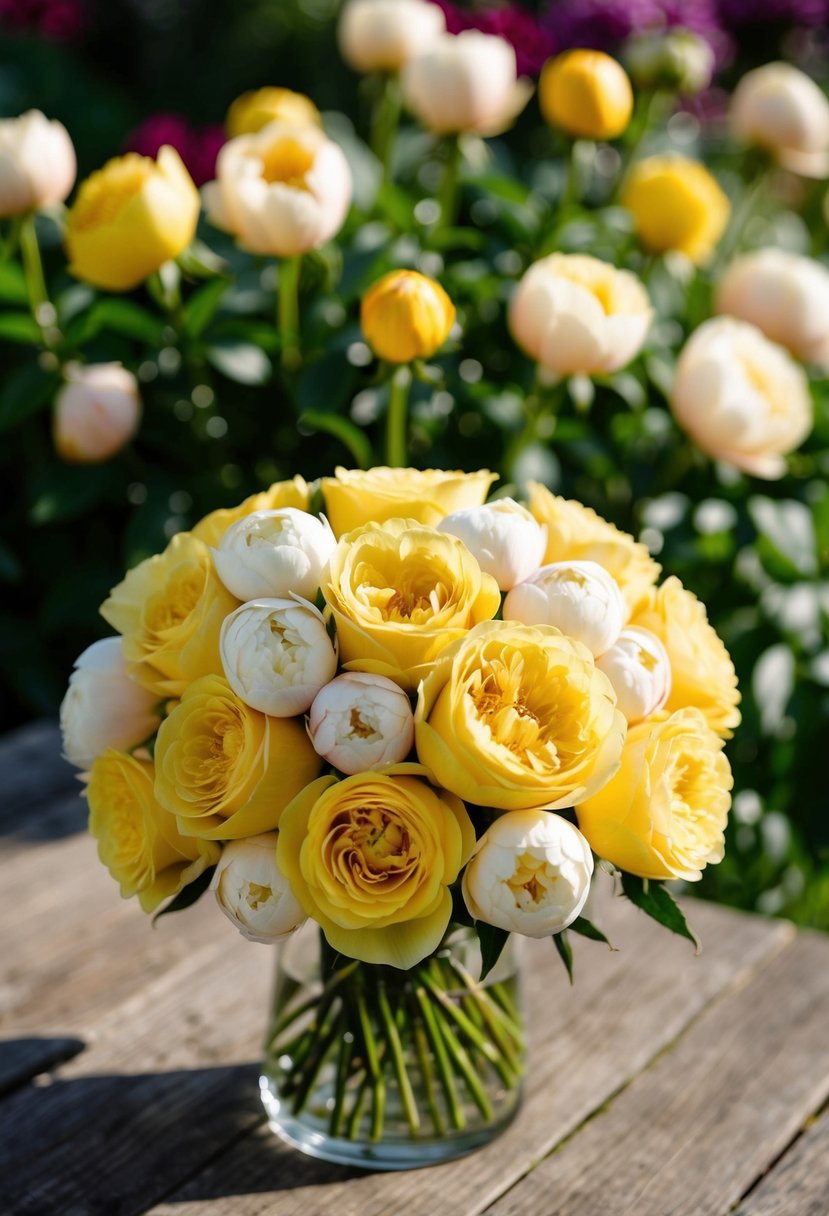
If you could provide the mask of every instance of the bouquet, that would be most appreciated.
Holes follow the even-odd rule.
[[[296,476],[228,510],[216,510],[128,573],[101,606],[102,617],[121,635],[97,642],[78,659],[61,711],[65,754],[87,773],[85,791],[100,858],[127,896],[153,914],[183,908],[209,890],[225,915],[254,943],[285,942],[260,1085],[274,1130],[312,1155],[391,1168],[458,1155],[486,1141],[509,1120],[519,1101],[525,1049],[509,936],[550,937],[571,970],[570,932],[607,940],[585,913],[596,862],[620,877],[624,894],[669,928],[694,937],[663,882],[694,879],[721,858],[732,777],[722,744],[739,719],[735,669],[698,600],[673,577],[657,586],[660,571],[645,547],[578,503],[531,482],[528,504],[490,495],[493,473],[341,468],[312,487]]]

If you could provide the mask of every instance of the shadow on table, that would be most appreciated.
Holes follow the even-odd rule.
[[[81,1039],[66,1037],[54,1038],[28,1037],[0,1041],[0,1096],[60,1063],[80,1053],[86,1045]]]

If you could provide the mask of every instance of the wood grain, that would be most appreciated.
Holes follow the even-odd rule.
[[[829,1113],[823,1113],[794,1143],[738,1208],[734,1211],[733,1216],[826,1216],[829,1208]]]

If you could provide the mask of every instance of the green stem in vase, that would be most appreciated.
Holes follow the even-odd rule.
[[[523,1071],[520,1053],[520,1036],[516,1033],[517,1029],[512,1021],[505,1019],[504,1013],[493,1002],[486,991],[456,959],[449,959],[450,964],[470,993],[468,1000],[469,1004],[476,1008],[489,1033],[515,1073],[519,1075]]]
[[[348,1119],[346,1134],[349,1140],[356,1140],[359,1135],[359,1129],[370,1087],[370,1079],[368,1073],[365,1073],[356,1094],[354,1104]]]
[[[492,1106],[466,1051],[459,1041],[454,1029],[442,1015],[438,1015],[438,1007],[434,1006],[433,1011],[436,1015],[435,1020],[448,1054],[457,1070],[463,1078],[474,1102],[485,1119],[489,1122],[493,1116]]]
[[[445,985],[439,973],[437,981],[430,975],[423,974],[423,982],[442,1008],[456,1024],[458,1028],[496,1070],[506,1085],[511,1085],[516,1080],[513,1071],[506,1063],[496,1049],[471,1019],[444,991]]]
[[[415,990],[415,998],[422,1015],[426,1032],[434,1054],[438,1072],[443,1089],[452,1125],[457,1130],[462,1130],[465,1126],[465,1119],[462,1108],[459,1103],[454,1077],[451,1067],[448,1054],[429,995],[422,985],[418,984]]]
[[[435,1090],[435,1075],[429,1051],[429,1042],[427,1038],[420,1012],[415,1003],[411,1023],[413,1039],[423,1084],[426,1101],[435,1134],[439,1137],[445,1135],[446,1131],[445,1125],[438,1106]]]
[[[381,980],[378,986],[377,994],[378,1006],[387,1037],[402,1104],[410,1130],[415,1133],[420,1129],[420,1119],[406,1066],[399,1032],[390,1008],[385,987]]]
[[[280,337],[282,366],[287,372],[295,371],[301,363],[299,314],[299,285],[301,270],[301,255],[282,259],[278,272],[278,308],[277,323]]]
[[[341,1036],[337,1064],[334,1105],[332,1109],[329,1124],[329,1131],[332,1136],[340,1136],[345,1110],[346,1089],[352,1060],[354,1041],[353,1035],[347,1029],[349,1020],[347,1015],[344,1020],[345,1028]]]
[[[304,1107],[319,1073],[337,1040],[347,1028],[341,1014],[334,1016],[321,1034],[314,1036],[314,1049],[310,1054],[298,1075],[293,1098],[292,1107],[294,1114],[298,1115]]]
[[[388,467],[407,467],[407,424],[408,402],[412,379],[412,372],[408,365],[400,365],[393,374],[389,386],[389,402],[386,423],[386,456]]]
[[[456,222],[459,202],[461,156],[460,136],[456,134],[447,137],[444,144],[446,160],[438,196],[440,215],[437,226],[438,229],[445,229],[453,226]]]

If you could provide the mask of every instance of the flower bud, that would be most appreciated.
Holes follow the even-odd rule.
[[[224,847],[210,885],[220,908],[247,940],[264,944],[270,944],[284,939],[296,930],[306,919],[306,914],[292,893],[289,883],[276,864],[277,831],[228,842]]]
[[[812,427],[812,406],[806,374],[783,347],[769,341],[756,326],[724,316],[705,321],[691,336],[679,356],[670,402],[676,421],[705,453],[761,478],[777,479],[785,472],[784,455],[796,448]]]
[[[596,661],[596,666],[607,675],[616,692],[617,706],[629,723],[633,724],[651,716],[666,704],[671,688],[671,666],[667,651],[658,637],[647,629],[630,626],[622,630],[616,641]]]
[[[82,183],[67,218],[66,239],[71,271],[75,276],[92,284],[113,291],[127,291],[137,286],[168,260],[177,257],[193,240],[200,211],[199,194],[178,153],[171,147],[163,146],[156,160],[131,153],[111,160]]]
[[[539,103],[544,121],[572,136],[597,140],[613,139],[622,134],[630,120],[633,107],[633,93],[627,74],[616,60],[601,51],[575,49],[556,56],[544,65],[539,82]]]
[[[741,255],[730,263],[719,285],[716,296],[716,310],[755,325],[770,339],[786,347],[799,359],[829,369],[829,269],[817,260],[776,248],[765,248]]]
[[[227,113],[225,123],[228,138],[235,138],[241,135],[254,134],[270,123],[276,121],[293,126],[322,125],[320,113],[315,104],[306,95],[281,87],[264,87],[257,90],[245,92],[232,103]]]
[[[766,149],[786,168],[808,177],[825,177],[829,171],[829,102],[815,82],[792,64],[775,61],[748,72],[739,82],[732,98],[730,116],[734,134],[746,143]]]
[[[322,688],[311,705],[309,717],[309,731],[315,751],[343,773],[354,774],[403,761],[411,751],[414,735],[413,716],[408,696],[394,683],[385,677],[361,672],[350,672],[340,675]]]
[[[551,625],[566,635],[581,642],[596,656],[607,650],[618,639],[627,615],[627,609],[619,586],[603,567],[593,561],[563,561],[542,566],[534,576],[515,587],[507,594],[503,607],[503,619],[519,621],[527,625]]]
[[[212,550],[216,571],[227,589],[240,600],[247,601],[265,597],[285,598],[293,594],[312,602],[319,588],[321,572],[336,542],[327,522],[297,508],[285,507],[280,509],[255,511],[234,523],[223,535],[219,548]]]
[[[370,288],[361,302],[361,324],[364,338],[377,356],[394,363],[407,363],[416,358],[428,358],[442,346],[451,331],[456,315],[454,305],[439,283],[415,271],[397,270],[385,275]]]
[[[425,0],[348,0],[342,10],[338,27],[338,42],[343,59],[358,72],[397,72],[414,57],[428,51],[445,30],[445,16],[438,6]]]
[[[559,815],[543,810],[510,812],[500,815],[479,840],[463,875],[462,890],[467,908],[474,919],[529,937],[542,938],[562,931],[578,917],[588,896],[593,868],[593,857],[587,841],[575,827]]]
[[[39,209],[51,203],[62,203],[70,192],[76,177],[76,159],[73,144],[65,128],[60,122],[48,120],[40,111],[32,110],[18,117],[0,121],[0,219]]]
[[[706,262],[724,231],[730,214],[730,202],[714,177],[704,165],[677,154],[649,157],[635,163],[623,188],[621,203],[633,216],[635,232],[643,245],[655,252],[678,250],[695,263]]]
[[[118,363],[84,365],[70,362],[64,371],[66,381],[56,395],[53,422],[53,440],[60,458],[73,463],[93,463],[105,461],[115,455],[137,432],[141,413],[141,403],[136,378]]]
[[[639,89],[665,89],[688,96],[698,94],[710,84],[715,62],[714,51],[704,38],[690,30],[678,28],[663,32],[634,35],[625,45],[624,56],[632,79]]]
[[[445,34],[436,40],[428,51],[410,60],[403,69],[401,80],[404,102],[422,124],[437,134],[471,132],[486,136],[499,134],[511,126],[528,101],[532,88],[526,80],[517,78],[516,56],[513,47],[504,39],[475,30],[468,30],[456,35]]]
[[[160,721],[157,711],[158,697],[128,676],[120,637],[110,637],[95,642],[78,657],[60,708],[60,719],[63,753],[67,760],[78,768],[88,770],[96,758],[110,748],[125,753],[154,735]]]
[[[589,256],[555,253],[530,265],[519,283],[510,305],[509,326],[515,341],[546,369],[559,376],[581,373],[590,375],[621,369],[634,358],[644,344],[653,314],[646,291],[636,275]]]
[[[476,558],[481,569],[495,578],[501,591],[507,591],[539,570],[544,557],[547,538],[547,529],[535,520],[528,510],[510,498],[503,498],[481,506],[462,509],[447,516],[437,525],[438,530],[451,533],[459,538]]]
[[[321,614],[312,604],[292,599],[263,598],[244,604],[225,618],[220,637],[220,653],[225,675],[234,693],[249,706],[273,717],[291,717],[306,711],[321,688],[333,678],[337,664],[337,657]]]

